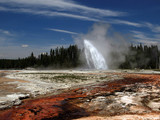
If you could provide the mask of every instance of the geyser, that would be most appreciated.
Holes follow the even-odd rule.
[[[85,54],[88,66],[91,68],[99,69],[104,70],[108,69],[108,67],[104,58],[102,55],[90,41],[85,39],[84,42]]]

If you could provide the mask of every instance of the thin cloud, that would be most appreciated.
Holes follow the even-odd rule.
[[[146,45],[152,44],[156,44],[160,43],[160,38],[156,35],[158,34],[152,35],[154,34],[147,34],[143,32],[139,31],[131,31],[131,32],[133,36],[133,41],[135,42],[136,40],[137,43],[148,44]]]
[[[13,39],[16,35],[7,30],[3,29],[0,29],[0,45],[2,46],[7,43],[8,45],[12,39],[13,41]]]
[[[26,48],[30,46],[26,44],[24,44],[20,46],[23,48]]]
[[[160,25],[155,25],[148,22],[146,22],[145,21],[144,26],[149,28],[150,30],[151,28],[151,31],[156,33],[160,33]]]
[[[65,30],[60,29],[48,28],[47,30],[58,32],[60,32],[70,34],[74,34],[74,35],[78,34],[78,33]]]
[[[0,0],[0,4],[1,3],[14,6],[19,7],[21,6],[21,8],[26,7],[30,7],[30,8],[34,6],[41,8],[43,8],[47,7],[52,9],[53,10],[59,11],[74,12],[72,11],[76,12],[80,12],[82,14],[92,15],[105,16],[110,16],[114,17],[119,16],[123,16],[127,14],[126,12],[122,12],[109,10],[104,9],[94,8],[79,4],[72,0]]]
[[[36,15],[40,15],[54,17],[58,16],[61,17],[67,17],[76,19],[88,21],[92,21],[97,22],[101,20],[98,19],[89,17],[80,15],[73,14],[60,12],[55,12],[51,11],[47,10],[49,11],[45,10],[36,10],[23,8],[15,9],[17,8],[12,8],[0,7],[0,11],[12,12],[19,13],[27,13]]]
[[[157,34],[152,35],[154,34],[147,34],[143,32],[139,31],[130,31],[133,33],[133,37],[138,39],[149,40],[160,41],[160,39],[157,35],[156,37]]]
[[[11,31],[0,29],[0,34],[7,35],[7,36],[11,36],[13,35],[9,32]]]
[[[115,20],[112,20],[113,23],[122,24],[123,24],[136,27],[142,27],[142,24],[134,22],[127,21],[123,20],[117,20],[119,19]]]
[[[134,43],[146,45],[156,45],[160,43],[157,41],[153,41],[145,40],[137,39],[133,41]]]
[[[88,21],[97,22],[101,22],[115,24],[121,24],[131,26],[137,27],[141,27],[142,25],[139,23],[128,21],[126,21],[118,19],[111,19],[105,20],[102,18],[103,19],[99,18],[99,19],[97,18],[85,16],[74,14],[59,12],[55,12],[47,10],[39,10],[23,8],[16,9],[15,7],[14,9],[12,8],[0,7],[0,11],[6,11],[11,12],[22,13],[20,12],[25,13],[27,13],[36,15],[40,15],[54,17],[67,17],[80,20]]]
[[[50,16],[57,17],[57,16],[62,17],[67,17],[81,20],[97,22],[106,22],[114,24],[119,24],[137,27],[147,27],[152,30],[150,31],[156,32],[160,32],[160,25],[154,25],[150,23],[146,22],[142,23],[133,22],[119,19],[108,18],[108,17],[114,17],[125,16],[129,14],[125,12],[123,12],[110,10],[104,9],[95,8],[86,6],[78,3],[72,0],[0,0],[0,3],[4,3],[3,4],[8,6],[9,7],[0,6],[0,11],[18,12],[27,13],[38,15]],[[106,17],[107,17],[107,19],[105,18]]]

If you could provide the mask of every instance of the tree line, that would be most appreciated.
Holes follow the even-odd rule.
[[[25,58],[13,59],[0,59],[0,69],[23,69],[29,67],[40,68],[44,68],[48,67],[52,69],[63,68],[74,68],[82,65],[85,66],[85,64],[80,57],[83,53],[84,55],[84,50],[79,49],[77,46],[78,45],[70,45],[69,47],[65,48],[62,46],[63,47],[58,47],[55,49],[51,49],[49,53],[42,53],[37,57],[35,57],[32,51],[31,55]],[[158,46],[155,45],[149,46],[144,45],[144,47],[141,43],[140,45],[132,45],[128,48],[130,49],[128,53],[125,57],[125,61],[119,65],[119,68],[124,69],[132,69],[136,68],[141,69],[159,69],[160,61],[159,59],[160,55],[160,51],[158,50]]]
[[[136,68],[141,69],[159,69],[160,62],[159,57],[160,59],[160,53],[158,49],[158,46],[156,45],[147,46],[147,45],[142,46],[142,44],[135,46],[132,45],[129,47],[130,51],[125,57],[125,62],[120,65],[119,67],[123,69],[132,69]]]
[[[77,67],[80,63],[80,58],[79,60],[80,53],[80,49],[78,49],[77,45],[71,45],[67,48],[61,47],[57,47],[56,49],[52,49],[51,48],[50,53],[42,53],[37,57],[34,56],[33,51],[29,57],[16,59],[0,59],[0,69],[23,69],[29,67],[40,68],[38,67],[44,68],[49,67],[54,69],[61,68],[73,68]]]

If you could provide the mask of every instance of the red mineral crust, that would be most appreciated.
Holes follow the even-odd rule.
[[[14,108],[5,111],[0,114],[1,120],[38,120],[50,118],[54,118],[61,117],[61,114],[64,114],[70,111],[70,109],[73,110],[79,110],[79,108],[77,108],[71,105],[71,106],[68,105],[65,100],[67,99],[84,97],[85,95],[82,94],[82,95],[77,94],[71,91],[69,92],[71,93],[64,93],[59,95],[55,95],[55,96],[38,99],[32,100],[26,100],[22,105],[17,108],[18,107],[12,107]],[[67,107],[69,108],[64,108]]]
[[[67,90],[61,94],[55,95],[48,97],[40,98],[32,100],[27,100],[23,101],[22,105],[18,106],[15,106],[10,109],[4,110],[0,112],[0,119],[3,120],[55,120],[68,120],[91,116],[94,114],[94,116],[97,115],[106,115],[101,113],[102,111],[105,112],[105,111],[100,109],[96,109],[90,110],[90,108],[86,106],[92,105],[91,104],[91,102],[86,103],[86,99],[88,99],[91,101],[98,96],[102,96],[106,97],[106,93],[108,95],[117,92],[123,92],[123,88],[125,87],[125,90],[128,86],[132,85],[132,87],[136,87],[137,84],[140,84],[160,87],[160,75],[132,74],[120,74],[125,78],[123,79],[115,80],[93,85],[75,89],[71,90]],[[153,113],[158,115],[160,112],[151,110],[150,114]],[[122,113],[118,113],[121,115],[130,114],[129,113]],[[108,113],[107,116],[112,116],[116,114],[112,114]],[[134,113],[130,112],[131,114],[135,114],[139,115],[139,113]],[[142,115],[149,114],[144,112],[143,112]],[[140,108],[142,107],[136,106]],[[150,99],[152,98],[147,98]],[[150,108],[145,108],[148,109]]]

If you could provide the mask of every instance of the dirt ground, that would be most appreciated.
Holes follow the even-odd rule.
[[[8,84],[11,82],[23,82],[24,83],[29,81],[14,79],[10,79],[5,77],[5,76],[8,72],[12,72],[10,71],[0,71],[0,94],[1,98],[3,96],[9,95],[7,94],[19,93],[23,93],[27,91],[21,89],[17,89],[17,85],[15,84]],[[19,71],[14,71],[17,72]]]
[[[127,71],[109,72],[103,72],[99,71],[101,72],[85,73],[86,74],[93,75],[97,76],[102,74],[101,79],[107,77],[105,75],[110,76],[105,80],[86,85],[82,85],[78,87],[73,87],[68,89],[64,89],[61,93],[44,97],[37,98],[31,99],[24,99],[21,104],[17,104],[17,105],[7,109],[0,111],[0,116],[1,120],[160,120],[160,75],[158,72],[154,73],[152,72],[140,73],[139,71],[136,75],[134,71],[125,72]],[[28,82],[30,81],[4,78],[6,71],[0,73],[0,85],[2,86],[0,89],[2,91],[0,95],[5,95],[9,93],[21,93],[26,91],[22,89],[17,89],[16,84],[6,84],[13,81],[24,82]],[[116,76],[114,80],[112,76]],[[90,78],[92,79],[96,77]]]

